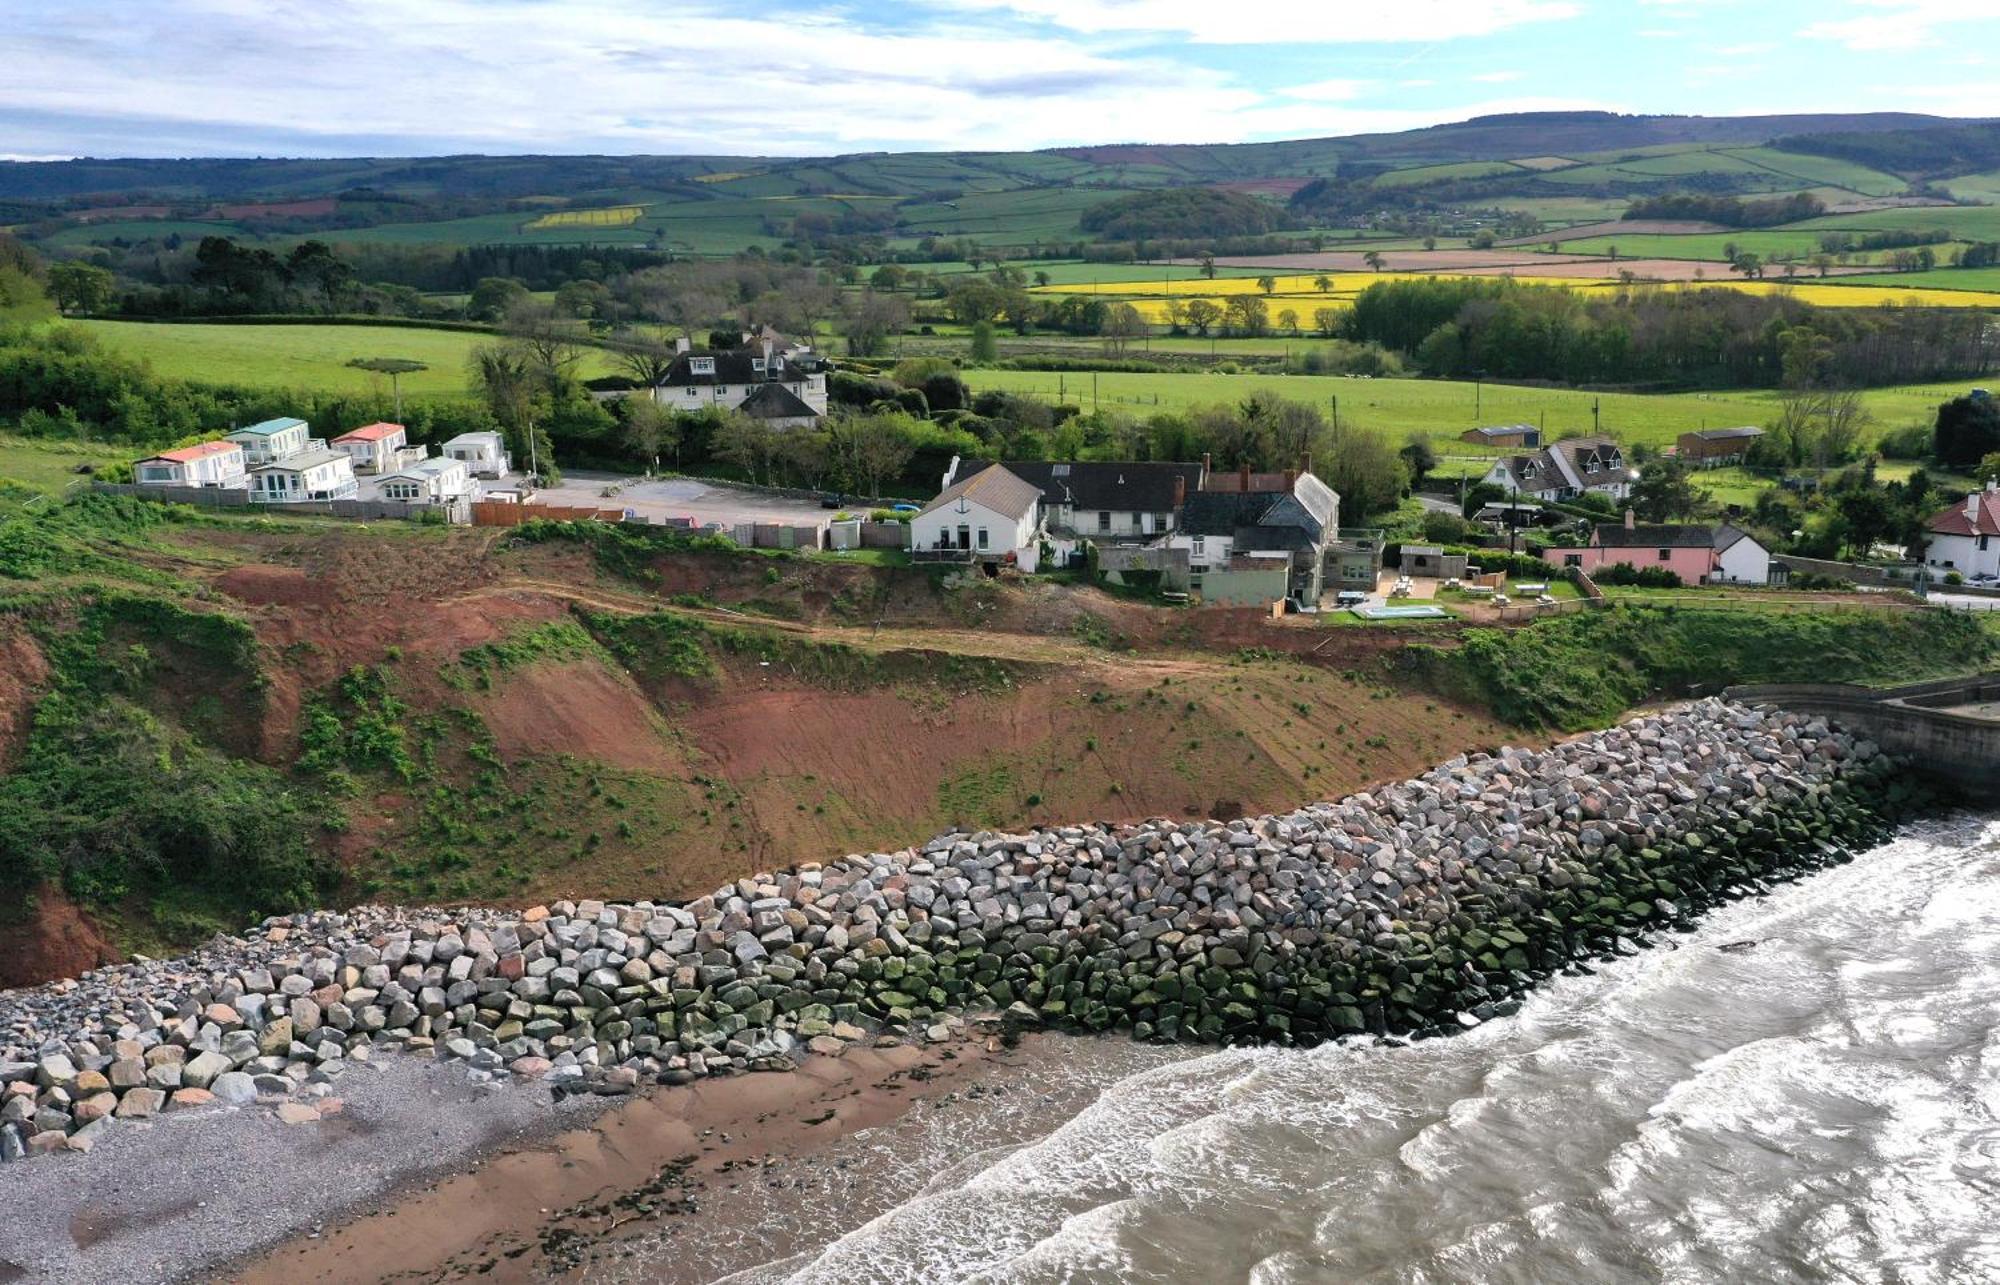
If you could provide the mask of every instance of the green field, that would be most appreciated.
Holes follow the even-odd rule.
[[[1207,373],[1189,374],[1066,373],[968,369],[963,376],[975,390],[997,388],[1048,399],[1146,414],[1154,410],[1240,401],[1257,391],[1331,408],[1337,397],[1341,423],[1374,428],[1399,438],[1415,433],[1445,439],[1474,426],[1521,422],[1543,425],[1550,438],[1591,431],[1593,402],[1601,405],[1601,429],[1628,445],[1669,446],[1683,430],[1766,423],[1776,415],[1778,394],[1768,391],[1668,394],[1616,394],[1451,381]],[[1871,434],[1931,419],[1938,403],[1965,392],[1965,385],[1925,385],[1870,390],[1864,396],[1875,419]],[[1454,441],[1447,449],[1455,454],[1482,454],[1477,448]]]
[[[2000,240],[2000,206],[1956,206],[1952,207],[1916,207],[1875,210],[1852,214],[1829,215],[1788,226],[1802,230],[1842,229],[1856,231],[1912,230],[1916,231],[1945,230],[1957,239],[1991,241]]]
[[[155,372],[166,377],[259,387],[327,389],[355,393],[388,392],[387,378],[345,366],[352,358],[395,357],[427,362],[431,369],[401,377],[404,396],[460,395],[467,390],[467,361],[472,351],[494,338],[473,332],[349,325],[233,325],[165,324],[111,321],[76,321],[113,352],[147,361]],[[612,372],[608,357],[593,349],[579,368],[584,378]]]
[[[1875,273],[1842,277],[1828,277],[1827,284],[1866,286],[1911,287],[1989,291],[2000,291],[2000,267],[1967,269],[1957,268],[1940,268],[1924,272],[1900,273]]]
[[[74,470],[80,465],[87,464],[99,467],[129,462],[133,454],[129,447],[97,445],[72,441],[45,441],[0,435],[0,508],[16,497],[8,493],[21,487],[39,494],[53,495],[80,484],[84,478]]]

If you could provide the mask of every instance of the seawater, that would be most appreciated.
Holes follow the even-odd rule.
[[[1541,987],[1516,1015],[1446,1041],[1208,1052],[1143,1047],[1112,1039],[1054,1040],[1005,1094],[918,1112],[893,1126],[849,1139],[807,1180],[743,1191],[730,1236],[670,1240],[605,1275],[644,1280],[671,1261],[675,1275],[750,1285],[871,1282],[1413,1282],[2000,1281],[2000,818],[1962,815],[1919,825],[1851,863],[1712,913],[1698,929]]]

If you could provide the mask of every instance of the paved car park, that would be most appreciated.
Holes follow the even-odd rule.
[[[835,511],[821,507],[818,500],[685,478],[645,480],[608,473],[566,470],[561,485],[541,489],[533,498],[536,503],[562,506],[624,508],[653,519],[682,518],[700,526],[715,522],[727,526],[748,522],[803,524],[824,521]]]

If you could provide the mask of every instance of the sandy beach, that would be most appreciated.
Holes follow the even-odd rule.
[[[584,1272],[600,1259],[617,1259],[620,1242],[671,1221],[692,1236],[705,1220],[730,1220],[729,1190],[807,1158],[858,1132],[892,1123],[918,1104],[1004,1076],[1021,1053],[993,1042],[855,1048],[839,1058],[812,1058],[794,1073],[746,1075],[642,1093],[580,1125],[536,1138],[511,1140],[440,1181],[408,1181],[382,1199],[359,1203],[346,1218],[230,1265],[228,1276],[251,1285],[286,1285],[298,1281],[425,1281],[472,1274],[491,1281],[537,1281]],[[707,1270],[677,1275],[675,1263],[654,1261],[646,1277],[663,1282],[708,1280]]]

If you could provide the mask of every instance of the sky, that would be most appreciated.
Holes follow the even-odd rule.
[[[790,155],[923,150],[1005,150],[1102,143],[1255,141],[1398,130],[1499,112],[1582,109],[1700,115],[1886,110],[2000,117],[2000,0],[979,0],[812,4],[702,0],[0,0],[0,157],[432,155],[457,152]]]

